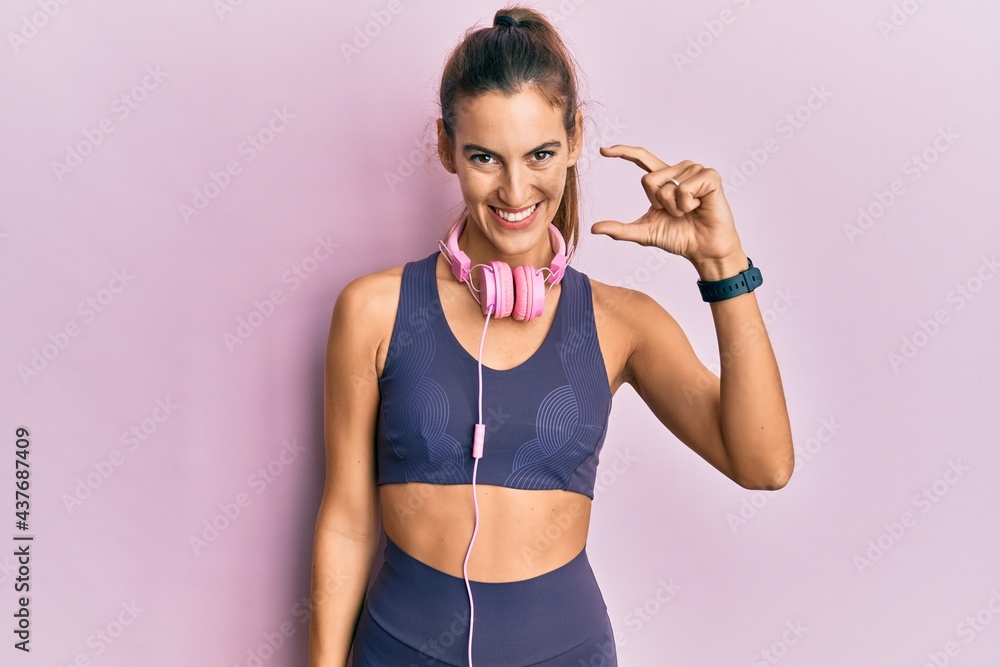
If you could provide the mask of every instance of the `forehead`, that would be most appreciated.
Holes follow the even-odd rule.
[[[466,100],[459,106],[455,131],[461,142],[468,141],[491,144],[497,147],[504,145],[535,144],[540,137],[548,138],[565,135],[562,119],[562,110],[549,104],[547,100],[533,88],[528,87],[511,96],[498,92],[486,92]]]

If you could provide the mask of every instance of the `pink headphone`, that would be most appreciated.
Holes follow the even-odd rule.
[[[492,318],[502,318],[513,314],[516,320],[529,321],[543,313],[546,294],[545,282],[551,283],[548,289],[562,280],[566,266],[573,253],[567,258],[565,242],[561,233],[551,222],[548,228],[550,242],[555,256],[548,269],[547,279],[542,273],[546,268],[535,269],[532,265],[517,266],[512,270],[505,262],[492,261],[488,264],[477,264],[481,269],[480,288],[472,286],[471,275],[473,267],[467,254],[458,247],[458,238],[464,229],[468,219],[467,215],[451,228],[446,242],[438,240],[439,247],[451,264],[452,272],[459,281],[466,283],[481,306],[484,316],[492,308]]]

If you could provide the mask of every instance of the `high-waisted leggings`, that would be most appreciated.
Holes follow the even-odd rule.
[[[513,667],[533,665],[576,667],[617,667],[617,654],[608,610],[584,549],[572,560],[559,568],[532,578],[511,582],[481,582],[469,579],[474,602],[472,667]],[[421,667],[425,665],[467,666],[470,609],[465,580],[432,567],[412,557],[387,537],[385,560],[364,602],[354,641],[353,667]]]

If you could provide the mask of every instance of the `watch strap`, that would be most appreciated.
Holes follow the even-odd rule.
[[[698,280],[697,283],[704,302],[714,302],[728,299],[742,294],[751,292],[762,284],[762,276],[760,270],[753,266],[752,262],[748,256],[748,268],[732,277],[717,281],[706,281]]]

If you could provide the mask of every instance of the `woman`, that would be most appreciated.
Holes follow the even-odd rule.
[[[576,165],[583,141],[573,62],[549,21],[532,9],[516,6],[498,11],[492,27],[470,32],[449,57],[442,78],[438,152],[443,165],[460,183],[466,209],[435,252],[403,266],[361,277],[345,286],[334,308],[327,351],[325,429],[328,454],[326,485],[315,531],[310,667],[345,666],[353,642],[353,665],[617,665],[613,627],[585,551],[595,476],[613,394],[627,381],[674,435],[728,477],[745,488],[779,489],[787,482],[794,464],[790,428],[777,366],[753,291],[761,279],[742,250],[717,172],[690,161],[668,165],[642,148],[620,145],[602,149],[603,156],[627,159],[646,170],[640,181],[652,206],[633,224],[601,220],[590,231],[660,248],[694,263],[704,299],[710,301],[720,344],[723,382],[700,363],[680,327],[658,303],[641,292],[601,284],[565,263],[578,238]],[[387,539],[384,564],[369,592],[367,586],[380,534],[380,517]]]

